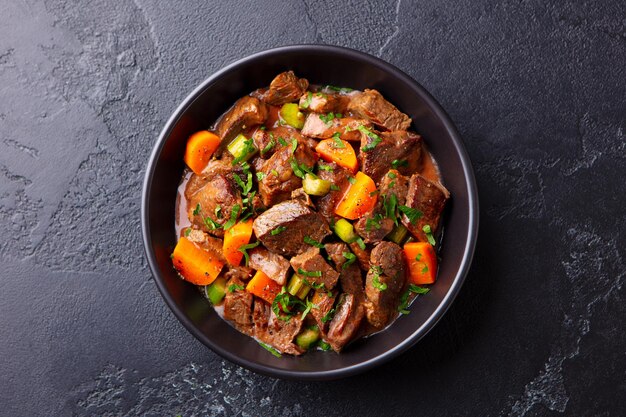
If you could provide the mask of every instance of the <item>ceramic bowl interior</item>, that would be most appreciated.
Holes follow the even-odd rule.
[[[278,48],[256,54],[235,63],[211,76],[189,95],[169,119],[155,145],[146,170],[142,204],[142,226],[146,254],[156,283],[169,307],[190,332],[211,349],[229,360],[252,370],[277,377],[301,379],[326,379],[337,378],[360,372],[386,361],[406,350],[427,333],[442,316],[457,294],[471,263],[477,233],[478,207],[476,187],[470,162],[459,135],[449,118],[432,97],[416,82],[393,66],[369,55],[344,48],[325,46],[304,45]],[[275,75],[286,70],[291,70],[315,84],[328,84],[358,89],[371,88],[379,90],[387,99],[412,118],[414,129],[423,136],[431,152],[439,164],[444,184],[453,195],[444,217],[445,234],[440,254],[442,260],[437,281],[428,295],[420,298],[413,304],[409,315],[401,317],[387,330],[354,343],[341,353],[314,351],[299,357],[283,356],[278,359],[262,348],[251,338],[240,333],[220,318],[195,286],[184,282],[173,272],[170,255],[176,242],[174,226],[176,192],[184,168],[183,155],[187,139],[191,133],[208,127],[239,98],[260,87],[267,86]]]

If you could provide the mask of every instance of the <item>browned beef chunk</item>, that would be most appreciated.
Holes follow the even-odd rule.
[[[309,91],[304,93],[300,99],[299,104],[300,107],[309,111],[319,113],[327,113],[331,112],[338,113],[345,113],[345,112],[350,101],[350,96],[336,93],[312,92]]]
[[[192,229],[187,237],[191,241],[195,243],[203,249],[209,251],[215,255],[218,259],[225,262],[222,249],[223,247],[223,240],[213,237],[202,231],[196,229]]]
[[[299,188],[291,192],[291,199],[299,201],[306,206],[310,207],[315,208],[315,207],[311,199],[310,195],[305,192],[303,188]]]
[[[264,246],[273,252],[287,256],[293,256],[311,247],[305,242],[303,237],[307,236],[319,242],[331,233],[328,224],[322,216],[300,202],[295,200],[289,200],[271,207],[255,219],[253,225],[254,233]]]
[[[228,270],[226,271],[224,275],[227,280],[236,279],[241,281],[245,281],[249,280],[253,272],[253,268],[242,266],[237,266],[227,265]]]
[[[227,290],[224,300],[224,318],[233,323],[237,329],[247,334],[252,334],[252,305],[254,296],[250,293],[244,290],[235,289],[234,291]],[[244,288],[245,284],[237,278],[232,278],[227,284],[227,289],[232,285]]]
[[[281,285],[285,285],[290,267],[290,264],[288,260],[279,255],[269,251],[265,248],[261,246],[256,247],[256,248],[249,250],[249,266],[255,270],[259,270]]]
[[[326,339],[331,346],[335,351],[340,352],[347,343],[356,335],[364,315],[364,311],[362,303],[358,298],[351,294],[342,294],[336,308],[336,312],[334,317],[330,324]]]
[[[303,141],[298,141],[298,145],[294,153],[291,145],[282,147],[275,152],[263,165],[261,171],[264,175],[263,179],[259,182],[259,191],[264,205],[270,206],[289,199],[292,191],[302,186],[302,179],[295,175],[292,165],[293,161],[312,170],[317,160],[317,154]]]
[[[282,320],[276,317],[268,304],[259,299],[255,299],[253,315],[254,329],[254,336],[259,340],[275,348],[281,352],[296,355],[304,353],[305,352],[292,342],[295,337],[300,332],[302,325],[302,319],[298,316],[294,316],[286,320]]]
[[[362,171],[372,178],[377,184],[385,174],[392,168],[394,161],[397,161],[398,167],[398,171],[404,175],[411,175],[417,172],[421,165],[421,137],[411,132],[401,131],[395,131],[393,132],[386,132],[378,134],[380,141],[373,149],[365,151],[363,148],[374,143],[377,139],[366,134],[362,134],[361,149],[359,156]]]
[[[343,266],[347,260],[343,254],[351,252],[347,244],[341,242],[337,243],[331,243],[325,244],[325,249],[331,260],[335,263],[336,270],[340,272],[340,277],[339,279],[343,292],[361,297],[363,294],[363,277],[359,265],[356,263],[351,264],[346,267]]]
[[[242,206],[240,190],[234,179],[234,175],[240,175],[241,168],[218,160],[212,160],[202,175],[192,174],[185,190],[185,196],[188,201],[188,218],[194,226],[215,236],[223,237],[223,230],[220,226],[227,222],[235,205]]]
[[[406,206],[419,210],[423,215],[412,224],[406,215],[402,215],[402,222],[412,234],[416,238],[421,241],[428,241],[423,229],[427,225],[431,226],[432,233],[436,233],[439,226],[440,218],[446,203],[450,195],[447,189],[439,183],[432,182],[417,173],[410,178],[406,203]]]
[[[372,250],[371,259],[371,267],[366,277],[365,292],[368,301],[365,304],[367,319],[372,326],[379,329],[384,327],[397,313],[398,296],[406,282],[405,260],[401,248],[395,243],[383,241]]]
[[[276,140],[271,132],[265,129],[256,129],[253,133],[251,137],[253,141],[254,145],[259,151],[258,157],[263,160],[269,158],[273,154],[276,147]]]
[[[353,96],[348,107],[349,111],[371,121],[378,126],[390,131],[397,130],[404,130],[408,129],[411,123],[411,119],[405,114],[399,111],[394,105],[389,102],[376,90],[365,89],[363,92],[358,93]]]
[[[332,316],[331,312],[337,295],[337,291],[330,292],[321,290],[316,290],[311,299],[312,304],[318,307],[311,309],[311,314],[315,320],[320,330],[325,333]]]
[[[316,198],[316,206],[318,210],[329,222],[335,217],[334,210],[345,191],[350,185],[348,180],[350,173],[346,170],[332,162],[328,163],[324,162],[325,166],[329,167],[329,171],[320,169],[317,174],[321,179],[329,181],[340,189],[332,189],[329,193],[322,197]]]
[[[268,116],[268,110],[266,105],[257,98],[246,96],[238,100],[232,108],[221,117],[216,126],[216,133],[221,139],[223,145],[221,148],[226,145],[241,131],[244,126],[250,127],[264,123]],[[219,156],[221,152],[216,153]]]
[[[319,248],[311,247],[310,249],[292,258],[290,262],[294,270],[300,275],[308,281],[312,283],[324,285],[324,289],[329,290],[334,288],[339,278],[339,273],[327,263],[321,255]]]
[[[358,264],[363,271],[368,271],[370,267],[370,250],[366,248],[367,249],[363,249],[355,242],[349,244],[351,251],[356,255]]]
[[[387,217],[385,206],[385,200],[390,198],[394,194],[397,202],[396,206],[405,204],[408,187],[408,178],[399,173],[397,170],[391,170],[384,175],[379,184],[379,191],[377,203],[373,210],[366,214],[357,221],[354,226],[356,231],[363,239],[367,243],[372,243],[379,242],[393,230],[395,219]]]
[[[280,106],[286,103],[297,101],[308,88],[308,81],[303,78],[299,78],[291,71],[287,71],[277,75],[270,84],[269,88],[264,95],[263,100],[272,105]]]
[[[371,127],[370,123],[364,120],[351,118],[333,118],[327,122],[321,119],[320,114],[314,113],[309,113],[302,128],[301,133],[306,136],[321,139],[326,139],[331,137],[336,133],[340,133],[342,139],[349,141],[359,141],[361,137],[361,133],[358,129],[359,126]]]

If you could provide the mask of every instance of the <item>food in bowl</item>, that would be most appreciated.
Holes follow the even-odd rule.
[[[450,195],[442,183],[437,166],[420,135],[410,130],[411,119],[375,90],[315,85],[289,71],[277,75],[268,86],[239,99],[210,129],[194,133],[188,140],[184,159],[187,166],[180,185],[176,205],[176,230],[179,240],[172,254],[173,265],[182,278],[200,287],[221,316],[241,332],[253,337],[271,353],[299,355],[311,349],[342,351],[350,342],[387,328],[399,315],[408,314],[410,303],[436,281],[438,261],[436,251],[442,214]]]

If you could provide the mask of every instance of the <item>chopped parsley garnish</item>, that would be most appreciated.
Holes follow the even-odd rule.
[[[320,248],[324,248],[324,245],[308,236],[305,236],[303,240],[304,240],[304,242],[315,247]]]
[[[298,145],[298,142],[296,138],[293,138],[291,144],[291,150],[292,154],[295,153],[296,150]]]
[[[266,153],[270,151],[275,145],[276,143],[272,137],[269,143],[262,149],[260,153],[262,157],[265,153]]]
[[[276,357],[281,358],[282,356],[280,352],[275,348],[267,344],[260,341],[258,341],[259,345],[265,349],[269,352]]]
[[[333,191],[339,191],[340,189],[340,187],[335,184],[331,184],[330,189]]]
[[[375,196],[375,195],[379,194],[379,190],[376,190],[369,193],[370,198],[371,197]]]
[[[223,216],[222,212],[222,208],[221,205],[217,205],[214,211],[216,218],[221,219]]]
[[[294,174],[295,175],[300,178],[304,178],[305,174],[307,173],[311,175],[315,178],[317,178],[317,175],[312,172],[311,168],[303,164],[299,164],[297,160],[296,159],[292,157],[289,161]]]
[[[426,235],[428,242],[433,246],[437,245],[436,244],[436,242],[432,233],[432,231],[431,226],[427,224],[428,225],[424,225],[422,229],[423,231]]]
[[[241,180],[240,176],[235,174],[233,177],[235,181],[240,187],[242,189],[242,193],[243,195],[247,195],[251,190],[253,185],[253,180],[252,173],[248,171],[247,174],[247,180],[245,183]]]
[[[238,216],[241,209],[241,207],[239,204],[235,204],[232,208],[229,219],[223,227],[226,230],[230,229],[236,222]]]
[[[426,265],[423,266],[425,267],[421,270],[422,274],[424,274],[428,272],[429,270],[428,266]]]
[[[373,265],[370,269],[373,273],[372,284],[374,287],[380,291],[385,291],[387,288],[387,284],[383,283],[381,283],[379,279],[380,277],[383,273],[383,271],[381,267],[376,265]]]
[[[429,292],[429,289],[427,288],[420,287],[414,284],[410,284],[408,290],[404,293],[402,295],[400,299],[400,303],[398,307],[399,312],[404,315],[409,314],[408,305],[410,293],[421,294],[425,294]]]
[[[391,194],[391,195],[384,198],[383,202],[383,206],[385,210],[385,216],[388,218],[394,219],[397,225],[397,198],[395,194]]]
[[[256,175],[258,181],[262,181],[265,177],[266,176],[265,173],[261,172],[257,172]]]
[[[321,162],[318,162],[318,168],[321,170],[329,172],[333,172],[334,170],[334,168],[330,165],[325,164]]]
[[[332,320],[334,316],[335,312],[335,308],[332,308],[332,309],[328,311],[328,313],[324,315],[321,319],[322,323],[326,323]]]
[[[369,137],[372,141],[364,146],[362,149],[364,151],[370,151],[376,148],[377,145],[382,142],[382,139],[376,134],[367,129],[365,126],[361,125],[360,124],[357,128],[358,130]]]
[[[184,232],[184,236],[187,237],[189,236],[191,232],[191,228],[186,228]]]
[[[193,211],[193,214],[194,216],[199,214],[201,210],[201,207],[199,203],[198,203],[196,207]]]
[[[319,117],[326,125],[330,125],[335,118],[340,118],[342,115],[340,113],[336,113],[330,112],[328,114],[324,115],[325,114],[320,114]]]
[[[355,262],[357,258],[353,253],[347,252],[342,252],[342,254],[347,261],[343,263],[342,269],[346,269],[347,267]]]
[[[305,318],[311,310],[312,309],[319,309],[319,306],[313,303],[308,299],[306,299],[305,302],[305,308],[302,314],[301,319],[304,320]]]
[[[423,214],[420,210],[408,207],[409,206],[400,205],[398,208],[400,212],[401,212],[406,215],[409,220],[411,224],[415,224],[415,222],[423,216]]]
[[[355,184],[356,182],[356,178],[352,176],[348,176],[348,180],[350,184]]]
[[[319,290],[324,288],[324,284],[322,283],[309,282],[306,278],[303,278],[303,282],[307,285],[311,287],[316,290]]]
[[[422,253],[418,253],[418,254],[415,258],[416,261],[420,261],[422,257]]]
[[[390,171],[387,175],[389,178],[394,179],[398,176],[395,173],[391,172]]]
[[[406,160],[397,160],[397,159],[392,161],[392,166],[395,170],[396,169],[400,167],[404,167],[408,165],[408,161]]]
[[[362,250],[366,250],[366,245],[361,237],[358,237],[355,241],[360,248]]]
[[[285,226],[278,226],[269,233],[273,236],[275,236],[281,233],[287,229]]]
[[[324,89],[333,90],[333,91],[345,93],[353,91],[353,89],[345,87],[339,87],[331,85],[327,85],[322,88]]]
[[[287,146],[288,144],[284,138],[280,137],[279,136],[278,141],[282,146]]]
[[[383,220],[383,216],[379,213],[372,218],[368,218],[366,221],[366,231],[370,231],[372,227],[376,228],[378,231],[382,226],[381,221]]]
[[[331,348],[330,344],[320,339],[317,344],[318,346],[321,350],[326,351],[330,350]]]
[[[301,107],[301,108],[305,109],[309,108],[310,105],[313,97],[313,95],[311,91],[308,91],[307,96],[303,101]]]
[[[275,177],[278,177],[279,175],[278,171],[276,169],[272,169],[271,172]]]
[[[337,132],[333,134],[332,138],[334,142],[334,147],[339,149],[346,148],[346,147],[342,140],[341,141],[340,134]]]
[[[297,273],[300,275],[310,277],[321,277],[322,275],[322,271],[307,271],[301,268],[298,268]]]
[[[247,251],[247,250],[252,249],[260,245],[260,241],[258,241],[253,243],[240,246],[238,249],[238,251],[243,253],[245,260],[245,266],[248,266],[249,262],[249,255]]]
[[[228,287],[228,290],[230,293],[234,292],[238,290],[242,290],[245,288],[242,285],[232,284]]]
[[[222,227],[221,225],[211,218],[207,216],[203,220],[206,226],[211,230],[216,230]]]

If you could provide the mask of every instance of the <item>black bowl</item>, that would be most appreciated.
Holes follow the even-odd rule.
[[[173,312],[188,330],[203,343],[225,358],[251,370],[276,377],[310,380],[332,379],[355,374],[381,364],[405,351],[425,335],[445,313],[459,291],[470,266],[478,230],[478,205],[476,185],[470,161],[461,139],[449,117],[425,89],[397,68],[379,59],[357,51],[332,46],[301,45],[276,48],[247,57],[210,76],[184,100],[167,122],[158,139],[149,160],[145,176],[142,200],[142,224],[144,245],[149,264],[160,292]],[[208,127],[239,98],[260,87],[267,86],[276,74],[289,69],[313,83],[351,87],[357,89],[374,88],[412,118],[415,130],[423,136],[440,167],[444,183],[451,193],[452,198],[444,220],[445,234],[440,254],[442,260],[437,281],[427,296],[421,297],[413,304],[409,315],[401,317],[386,330],[349,346],[343,353],[312,351],[298,358],[284,355],[280,358],[275,357],[258,345],[255,340],[240,333],[220,318],[195,286],[181,280],[173,270],[170,255],[176,242],[174,224],[176,192],[184,167],[183,156],[187,139],[191,133]]]

